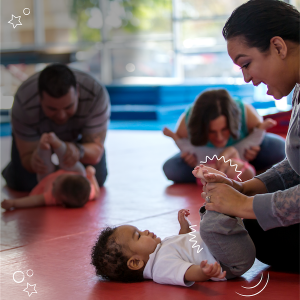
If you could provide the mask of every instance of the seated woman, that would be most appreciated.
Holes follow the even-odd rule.
[[[232,150],[231,145],[244,153],[239,153],[243,161],[250,161],[256,170],[263,170],[284,159],[285,155],[285,140],[276,134],[268,133],[262,136],[258,130],[262,119],[251,105],[245,104],[241,101],[237,100],[233,100],[227,91],[223,89],[218,90],[211,90],[201,93],[196,100],[179,119],[176,135],[181,139],[188,139],[191,146],[201,149],[204,161],[207,154],[211,158],[215,153],[218,157],[223,156],[228,159]],[[166,177],[176,183],[195,182],[195,178],[191,173],[194,168],[199,162],[199,155],[194,155],[196,154],[186,146],[182,152],[175,155],[165,162],[163,169]],[[224,171],[225,167],[220,159],[217,163],[219,169]],[[253,141],[254,137],[258,138],[255,146],[247,141],[251,140]],[[275,124],[262,128],[266,129],[271,127]],[[270,153],[269,149],[277,149]]]

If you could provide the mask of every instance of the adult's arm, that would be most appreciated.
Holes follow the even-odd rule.
[[[275,192],[279,190],[284,190],[294,186],[300,183],[300,177],[292,168],[289,163],[287,159],[277,164],[263,173],[247,181],[243,182],[238,182],[234,180],[226,178],[215,174],[204,174],[205,180],[209,183],[224,183],[229,185],[241,193],[248,196],[253,196],[258,194],[262,194]],[[206,192],[206,187],[204,187],[203,191]]]
[[[104,143],[106,135],[106,130],[104,130],[97,133],[85,134],[82,135],[82,144],[84,148],[84,156],[79,160],[84,164],[89,164],[94,165],[98,163],[101,159],[104,152]]]
[[[188,138],[181,138],[175,141],[175,142],[179,149],[184,152],[194,153],[197,157],[197,161],[206,161],[206,156],[213,157],[215,154],[219,157],[223,155],[224,150],[229,148],[215,148],[204,146],[195,146],[191,144]],[[246,149],[255,146],[259,145],[262,141],[265,135],[265,131],[258,128],[254,128],[254,130],[246,137],[242,140],[236,144],[231,147],[236,148],[240,155],[241,159],[246,160],[244,155]],[[225,154],[225,159],[228,159]]]
[[[187,127],[185,120],[185,117],[186,113],[183,113],[179,118],[177,124],[177,128],[175,133],[180,137],[178,138],[188,138],[188,134]]]
[[[281,226],[288,226],[300,222],[300,177],[291,167],[287,158],[264,173],[255,177],[262,181],[266,187],[269,194],[260,195],[256,195],[253,200],[253,210],[261,227],[265,230]]]
[[[47,168],[39,157],[37,153],[37,149],[39,142],[40,141],[27,141],[23,140],[16,136],[14,136],[17,148],[19,152],[21,162],[24,168],[28,171],[32,173],[45,173],[47,170]]]
[[[204,176],[210,183],[205,186],[203,196],[210,195],[212,203],[208,203],[206,207],[208,210],[212,210],[231,215],[248,218],[256,218],[263,229],[268,230],[272,228],[291,225],[300,222],[300,177],[291,167],[287,159],[276,165],[266,172],[250,180],[243,183],[239,183],[232,181],[234,188],[242,193],[237,192],[228,185],[228,181],[217,175]],[[242,194],[250,195],[257,194],[253,197],[247,197]],[[226,183],[226,185],[213,183],[211,182]]]
[[[85,79],[91,86],[91,91],[87,95],[88,97],[93,96],[90,105],[88,112],[87,111],[88,117],[84,125],[81,129],[82,140],[81,142],[84,148],[83,157],[80,157],[80,161],[84,164],[88,164],[93,165],[97,164],[101,159],[104,152],[104,143],[108,126],[110,115],[111,108],[109,95],[105,87],[99,82],[92,78],[86,74],[82,75],[81,73],[82,78],[77,80],[80,81],[79,86],[84,93],[85,89],[84,85]],[[68,144],[73,150],[74,155],[70,155],[70,161],[72,156],[76,162],[79,158],[79,151],[72,142]],[[64,158],[65,163],[68,159],[68,155],[67,152]],[[82,108],[79,106],[78,111]],[[70,164],[74,163],[73,160]]]

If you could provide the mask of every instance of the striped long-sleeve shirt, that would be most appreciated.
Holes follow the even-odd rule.
[[[268,194],[259,194],[254,197],[253,206],[254,212],[260,225],[264,230],[268,230],[272,228],[292,225],[300,222],[300,138],[300,101],[299,99],[300,85],[297,83],[293,96],[293,108],[290,122],[286,140],[286,152],[287,158],[283,161],[274,166],[263,174],[256,176],[259,179],[267,186]],[[268,151],[276,151],[276,149],[271,149]]]
[[[76,113],[68,120],[66,124],[58,125],[45,116],[40,104],[40,99],[38,91],[38,79],[40,73],[36,73],[25,81],[18,89],[15,95],[14,101],[11,113],[12,125],[13,134],[19,138],[26,141],[35,141],[39,140],[41,135],[46,132],[54,132],[61,140],[70,142],[75,141],[83,134],[97,133],[106,130],[108,125],[110,114],[110,101],[106,88],[95,79],[87,73],[72,69],[79,87],[79,92],[78,107]]]

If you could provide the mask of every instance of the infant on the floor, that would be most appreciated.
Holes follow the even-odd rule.
[[[206,211],[204,206],[200,210],[201,221],[200,226],[200,232],[192,232],[199,247],[193,247],[194,243],[190,241],[191,235],[190,223],[187,218],[190,211],[182,209],[178,213],[178,219],[181,228],[178,235],[168,237],[162,240],[149,230],[142,231],[132,225],[124,225],[113,228],[109,227],[102,230],[95,245],[92,250],[92,263],[96,269],[96,274],[105,279],[124,282],[136,282],[150,279],[161,284],[169,284],[185,286],[190,286],[197,281],[206,281],[210,279],[216,281],[222,281],[239,276],[251,268],[255,259],[255,247],[240,218],[227,216],[213,211]],[[194,175],[204,181],[203,170],[208,173],[207,168],[200,166],[193,171]],[[209,172],[216,172],[210,168]]]

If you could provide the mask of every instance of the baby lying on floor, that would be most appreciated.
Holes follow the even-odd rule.
[[[44,174],[36,174],[39,182],[36,187],[32,190],[28,196],[16,199],[4,199],[1,204],[1,207],[7,210],[14,208],[34,207],[47,205],[61,205],[70,208],[76,208],[84,206],[87,201],[95,199],[99,194],[99,186],[95,176],[96,169],[92,166],[87,166],[86,168],[78,161],[74,166],[70,168],[65,167],[62,162],[66,149],[65,143],[58,138],[54,133],[44,133],[41,138],[38,148],[38,154],[47,166],[47,172]],[[61,169],[56,171],[54,165],[51,161],[52,150],[56,153],[59,159]]]
[[[206,281],[210,279],[216,281],[222,281],[241,275],[250,269],[255,259],[255,247],[240,218],[231,217],[211,211],[207,211],[202,207],[200,213],[201,220],[200,225],[200,232],[192,232],[196,239],[192,239],[190,225],[188,219],[189,211],[183,209],[178,212],[178,219],[181,228],[178,235],[168,237],[162,240],[149,230],[142,231],[132,225],[124,225],[112,228],[108,227],[102,230],[92,250],[92,263],[96,270],[96,274],[105,279],[124,282],[136,282],[151,279],[158,283],[186,286],[190,286],[197,281]],[[194,175],[203,180],[203,167],[194,170]],[[199,247],[193,247],[195,241]]]

